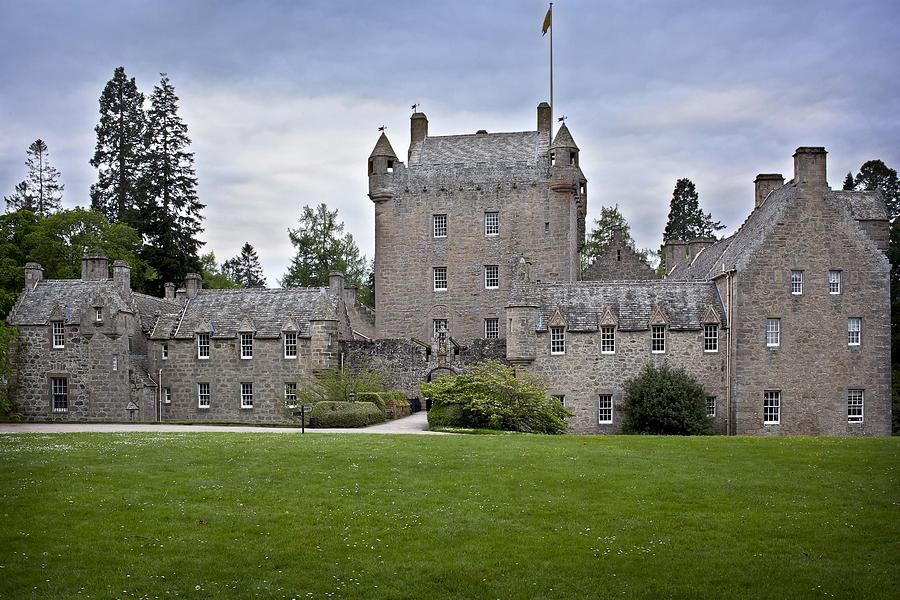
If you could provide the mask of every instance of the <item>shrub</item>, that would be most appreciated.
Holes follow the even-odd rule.
[[[712,423],[706,415],[706,395],[702,386],[682,369],[669,367],[666,363],[660,369],[648,364],[639,374],[624,383],[625,399],[620,409],[624,415],[622,429],[626,433],[658,434],[663,435],[699,435],[712,433]]]
[[[12,401],[14,394],[14,363],[18,340],[16,327],[11,327],[0,321],[0,419],[7,420],[21,420],[21,415],[15,413]]]
[[[342,371],[336,368],[331,368],[319,372],[315,375],[308,377],[298,384],[297,401],[289,404],[316,404],[324,401],[333,402],[348,402],[351,391],[355,394],[358,400],[361,395],[371,392],[379,392],[387,390],[387,386],[380,374],[364,369],[354,373],[347,369]],[[283,405],[284,415],[291,416],[294,409],[285,401]],[[379,406],[383,413],[383,402]]]
[[[430,426],[451,426],[553,434],[564,433],[568,430],[567,418],[573,414],[560,404],[547,396],[545,382],[540,378],[524,372],[517,377],[512,368],[497,361],[488,361],[475,366],[472,373],[445,377],[420,385],[421,392],[432,400],[432,408],[428,415]]]
[[[356,428],[384,422],[385,418],[384,413],[372,402],[323,401],[314,404],[310,417],[318,419],[318,427],[337,428]]]
[[[356,396],[357,401],[368,401],[372,402],[382,410],[387,418],[392,419],[410,415],[410,406],[405,394],[398,391],[391,391],[389,392],[363,392]]]

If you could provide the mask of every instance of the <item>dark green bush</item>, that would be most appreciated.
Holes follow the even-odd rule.
[[[310,417],[318,419],[318,427],[329,428],[356,428],[384,422],[385,418],[384,413],[372,402],[321,401],[315,404]]]
[[[712,433],[712,424],[710,418],[706,416],[706,394],[702,386],[683,369],[670,367],[666,364],[659,368],[649,364],[639,374],[624,383],[625,399],[620,409],[624,415],[622,428],[624,433],[632,433],[670,435],[700,435]]]
[[[457,404],[447,404],[435,405],[433,404],[431,409],[427,414],[428,423],[431,428],[440,427],[467,427],[463,416],[462,407]]]
[[[291,418],[295,404],[316,404],[324,401],[337,402],[349,402],[351,392],[355,394],[357,399],[366,393],[383,391],[387,389],[383,377],[379,374],[364,368],[354,372],[348,369],[341,370],[336,368],[330,368],[318,372],[314,375],[306,377],[303,381],[299,382],[296,401],[289,401],[285,398],[282,404],[282,413]],[[383,412],[383,402],[380,407]]]

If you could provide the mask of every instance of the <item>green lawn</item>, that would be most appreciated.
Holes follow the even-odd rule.
[[[0,598],[417,598],[760,597],[896,597],[900,562],[900,439],[798,438],[794,439],[494,436],[394,436],[267,433],[152,434],[0,434]]]

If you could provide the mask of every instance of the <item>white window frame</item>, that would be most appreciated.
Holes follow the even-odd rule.
[[[287,331],[283,333],[283,355],[285,359],[298,359],[298,339],[297,332]]]
[[[864,423],[864,389],[848,389],[847,396],[847,423]]]
[[[781,390],[767,390],[764,392],[763,413],[763,421],[764,425],[776,425],[780,424],[780,410]]]
[[[486,339],[499,339],[499,318],[484,318],[484,331]]]
[[[240,382],[240,409],[253,409],[253,382]]]
[[[551,355],[564,355],[566,352],[566,343],[565,328],[560,326],[553,326],[549,328],[550,332],[550,351]]]
[[[830,295],[840,295],[842,292],[842,270],[830,270],[828,274],[828,290]]]
[[[616,348],[616,327],[613,325],[606,325],[600,327],[601,341],[601,354],[615,354]]]
[[[717,353],[719,344],[719,324],[704,324],[704,353]]]
[[[167,343],[163,343],[160,348],[161,356],[161,360],[168,360],[169,358],[169,348]]]
[[[65,334],[64,323],[61,321],[52,321],[51,324],[52,348],[57,349],[65,348]]]
[[[485,236],[491,237],[499,235],[499,212],[495,211],[486,211],[484,214],[484,226]]]
[[[662,354],[666,352],[666,325],[651,325],[651,353],[656,354]]]
[[[198,382],[198,409],[209,409],[211,404],[211,387],[209,382]]]
[[[119,362],[118,359],[118,354],[113,354],[112,357],[112,371],[118,371]]]
[[[717,400],[715,396],[706,396],[706,416],[710,418],[716,417],[717,404]]]
[[[484,283],[485,289],[499,289],[499,265],[484,265]]]
[[[165,387],[163,391],[163,403],[166,405],[170,405],[172,401],[172,392],[170,387]]]
[[[433,319],[433,337],[442,336],[448,335],[449,331],[449,319]],[[440,325],[442,322],[444,325],[444,331],[443,334],[440,330]],[[441,342],[445,341],[445,336],[440,339]]]
[[[50,381],[51,393],[51,411],[54,413],[64,413],[68,412],[68,382],[66,377],[51,377]]]
[[[857,317],[855,318],[848,318],[847,324],[848,340],[848,346],[861,346],[862,319]]]
[[[598,397],[598,424],[613,424],[613,398],[611,394],[600,394]]]
[[[253,334],[246,332],[239,332],[240,358],[243,360],[249,360],[253,358]]]
[[[103,320],[103,313],[102,308],[98,307],[95,307],[96,312],[95,317],[96,322],[102,322]]]
[[[780,331],[781,318],[766,318],[766,346],[771,348],[780,347]]]
[[[208,360],[210,357],[210,334],[201,332],[197,334],[197,357],[201,360]]]
[[[433,228],[433,238],[446,238],[448,233],[448,214],[434,214],[432,222]]]
[[[791,270],[791,295],[803,295],[803,270]]]
[[[284,382],[284,393],[285,405],[289,408],[295,408],[297,405],[297,395],[298,387],[296,382]]]
[[[434,291],[447,291],[448,287],[448,275],[446,266],[439,267],[433,267],[433,287]],[[443,287],[438,287],[442,284]]]

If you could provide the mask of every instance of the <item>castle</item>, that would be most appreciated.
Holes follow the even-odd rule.
[[[587,182],[579,166],[579,150],[566,124],[553,135],[549,104],[541,103],[535,131],[429,136],[426,115],[412,114],[407,162],[401,162],[383,132],[368,159],[369,195],[375,210],[375,311],[356,302],[356,291],[334,272],[326,289],[204,290],[198,275],[189,275],[181,290],[170,284],[163,299],[131,292],[128,265],[116,261],[111,280],[106,257],[85,256],[81,280],[46,281],[35,263],[26,266],[24,291],[7,319],[22,335],[17,370],[17,408],[29,419],[121,419],[189,421],[280,421],[286,418],[280,408],[316,370],[330,367],[379,370],[411,397],[421,381],[461,372],[478,361],[497,358],[547,379],[550,394],[574,412],[571,430],[581,434],[618,432],[624,381],[649,364],[682,366],[704,386],[708,416],[723,434],[891,434],[888,220],[880,193],[832,191],[827,185],[825,148],[803,146],[795,151],[793,179],[763,173],[754,180],[752,210],[740,229],[726,239],[668,240],[664,278],[658,280],[617,234],[607,253],[582,273],[579,256],[585,237]]]

